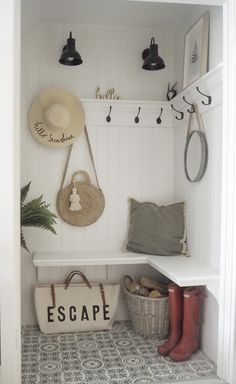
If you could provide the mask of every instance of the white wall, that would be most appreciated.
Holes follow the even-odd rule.
[[[220,245],[220,202],[221,180],[221,171],[222,107],[220,106],[215,109],[203,114],[205,124],[209,150],[209,160],[206,173],[202,181],[198,183],[189,183],[184,176],[183,160],[184,146],[187,129],[187,123],[177,127],[176,132],[175,183],[175,197],[177,201],[183,199],[187,201],[188,223],[188,245],[192,257],[207,263],[219,269]],[[216,359],[217,355],[217,343],[218,305],[214,298],[209,296],[206,301],[205,309],[206,309],[203,321],[206,336],[202,339],[205,340],[205,350],[210,348],[210,356]],[[206,342],[206,337],[211,339]]]
[[[204,123],[208,144],[209,156],[207,170],[202,180],[197,183],[192,183],[188,182],[184,174],[184,149],[188,125],[189,114],[186,112],[184,120],[176,124],[175,137],[175,199],[187,201],[188,245],[191,256],[216,268],[219,269],[220,265],[220,231],[221,209],[221,169],[222,155],[221,151],[222,139],[222,84],[220,75],[218,81],[209,84],[208,80],[200,82],[200,89],[207,89],[213,100],[211,108],[201,105],[201,100],[194,86],[187,91],[187,98],[198,103]],[[215,362],[217,358],[218,309],[218,305],[214,297],[209,292],[207,297],[204,301],[204,311],[202,319],[202,336],[203,348]],[[180,109],[185,107],[182,100],[178,99]],[[196,120],[194,117],[192,129],[197,129]]]
[[[183,174],[183,148],[186,131],[186,120],[176,128],[176,138],[171,127],[145,127],[145,122],[138,127],[131,123],[130,112],[119,110],[110,127],[102,122],[96,125],[96,117],[100,119],[100,113],[88,111],[94,120],[88,126],[97,164],[99,177],[106,197],[107,209],[99,221],[91,227],[78,229],[69,226],[58,220],[57,236],[41,231],[31,229],[27,231],[26,237],[31,250],[70,250],[94,248],[107,249],[121,248],[125,236],[128,209],[126,197],[131,196],[144,200],[151,200],[164,203],[169,201],[186,199],[188,203],[189,219],[189,245],[192,256],[208,262],[215,267],[219,267],[218,236],[220,187],[221,107],[218,103],[217,107],[204,113],[203,117],[206,123],[210,154],[208,169],[202,182],[193,186],[187,183]],[[27,113],[32,98],[40,89],[50,86],[59,86],[70,90],[81,98],[93,98],[98,85],[104,90],[113,86],[123,99],[165,100],[166,89],[168,81],[180,80],[182,72],[182,54],[184,33],[201,14],[194,14],[190,20],[186,19],[176,32],[176,58],[174,58],[174,33],[164,29],[125,28],[111,27],[83,27],[58,24],[43,24],[24,39],[23,43],[22,104],[22,186],[32,179],[31,197],[44,193],[45,200],[51,203],[55,211],[55,200],[66,155],[66,149],[58,150],[51,150],[37,143],[30,134],[27,125]],[[22,315],[23,323],[34,322],[32,290],[36,278],[30,255],[22,254]],[[218,307],[210,295],[206,301],[203,323],[203,349],[216,361]],[[155,73],[142,71],[140,54],[147,45],[150,37],[157,35],[161,54],[168,65],[166,70]],[[70,30],[72,30],[85,64],[79,67],[69,68],[57,63],[63,45]],[[210,48],[210,67],[219,62],[221,57],[221,49],[214,50],[215,42],[219,40],[221,17],[215,8],[211,31],[217,31]],[[97,268],[88,267],[84,270],[91,278],[98,277],[117,280],[124,271],[123,267]],[[71,171],[88,165],[87,150],[83,138],[75,146],[71,166]],[[60,280],[66,275],[66,268],[45,273],[45,282],[51,279]],[[131,266],[130,271],[136,274],[144,273],[142,267],[135,268]],[[127,116],[127,125],[121,123],[119,116]],[[174,170],[175,172],[175,198],[173,193],[174,189]],[[119,315],[124,316],[123,307]],[[146,273],[153,274],[150,268]]]
[[[101,218],[91,226],[84,228],[70,226],[59,219],[56,228],[57,236],[41,230],[29,229],[25,232],[28,246],[31,251],[50,250],[122,249],[126,235],[128,211],[128,197],[165,203],[173,201],[174,171],[174,133],[170,109],[163,103],[126,103],[121,101],[113,106],[111,123],[107,125],[105,118],[108,113],[110,102],[97,104],[85,100],[86,118],[99,178],[106,200],[106,208]],[[140,52],[145,45],[146,36],[150,37],[155,31],[132,28],[72,27],[73,32],[80,42],[81,52],[86,65],[75,68],[66,67],[57,63],[65,37],[70,29],[68,26],[43,24],[41,28],[34,31],[23,40],[22,69],[22,114],[21,147],[22,164],[21,181],[23,187],[30,179],[32,183],[29,198],[43,194],[46,201],[51,203],[51,209],[56,212],[55,202],[60,183],[68,149],[50,149],[38,143],[32,136],[28,128],[27,117],[28,110],[33,97],[41,89],[49,86],[66,88],[80,97],[93,97],[97,84],[103,89],[113,86],[125,98],[164,99],[168,73],[173,72],[173,68],[164,70],[162,75],[141,70]],[[22,251],[22,323],[34,322],[32,288],[36,281],[36,275],[31,256]],[[79,169],[88,170],[94,183],[95,180],[84,136],[75,143],[70,164],[70,170],[65,183],[69,183],[73,172]],[[86,268],[86,273],[90,278],[113,279],[119,280],[122,273],[127,272],[127,267],[93,268]],[[56,269],[45,273],[45,280],[64,279],[67,269]],[[130,270],[132,274],[141,274],[141,270],[150,274],[152,270],[140,266],[136,268],[132,266]],[[159,30],[160,41],[167,38],[173,41],[173,33]],[[155,121],[161,107],[164,107],[162,125],[158,127]],[[136,125],[133,121],[141,104],[140,124]],[[170,56],[172,51],[170,43],[165,54],[169,56],[168,62],[174,63]],[[123,316],[123,308],[117,316]]]
[[[21,35],[25,37],[33,31],[39,23],[40,21],[40,13],[41,15],[40,8],[40,0],[22,0],[21,3]]]
[[[196,22],[205,12],[209,12],[210,16],[209,46],[209,61],[208,65],[210,70],[214,68],[217,65],[222,62],[223,52],[223,18],[222,7],[218,7],[216,6],[207,8],[206,6],[195,6],[181,24],[175,31],[175,55],[176,65],[175,69],[176,73],[176,79],[178,83],[178,90],[182,91],[183,74],[184,50],[184,41],[186,32],[193,26]]]
[[[27,65],[31,74],[40,79],[39,88],[51,86],[63,87],[75,92],[81,98],[95,98],[96,87],[100,86],[103,92],[112,87],[120,95],[121,99],[154,100],[166,100],[166,94],[168,81],[173,82],[175,65],[174,58],[174,33],[168,28],[140,28],[88,26],[80,26],[75,24],[41,23],[39,28],[33,30],[29,35],[24,37],[24,68],[27,73]],[[166,64],[166,68],[160,71],[146,71],[142,69],[142,51],[150,46],[151,37],[155,37],[159,47],[159,52]],[[76,46],[82,57],[83,65],[73,67],[63,66],[57,62],[71,30],[76,41]],[[38,92],[38,87],[33,88],[31,83],[31,91]],[[30,84],[32,79],[28,77]]]
[[[206,81],[199,88],[212,95],[214,108],[209,110],[201,104],[201,99],[196,91],[189,91],[186,98],[190,101],[197,101],[205,124],[207,137],[209,148],[209,160],[206,173],[202,181],[198,183],[189,183],[184,176],[183,159],[185,139],[187,130],[187,122],[186,118],[176,127],[175,150],[175,198],[187,200],[188,207],[188,243],[191,255],[197,259],[208,263],[218,269],[220,266],[220,221],[221,163],[222,159],[221,155],[222,135],[222,82],[211,84]],[[202,342],[204,351],[215,361],[217,360],[218,326],[218,304],[213,296],[208,292],[208,296],[205,300],[204,311],[202,319]],[[210,7],[209,64],[209,71],[222,62],[223,50],[222,44],[223,28],[222,7]],[[193,9],[191,13],[175,31],[176,63],[176,78],[178,81],[178,90],[182,89],[184,46],[183,42],[185,34],[207,9],[204,7],[198,6]],[[180,104],[180,110],[186,110],[187,105],[182,102]]]

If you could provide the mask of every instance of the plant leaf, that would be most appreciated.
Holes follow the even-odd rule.
[[[52,233],[56,234],[56,232],[53,226],[55,223],[56,225],[56,220],[54,220],[58,217],[48,209],[49,205],[44,202],[40,201],[42,200],[42,196],[22,205],[21,210],[21,226],[31,226],[40,228],[51,231]]]
[[[58,217],[47,208],[51,205],[47,204],[43,201],[43,195],[39,196],[40,197],[34,199],[29,202],[25,203],[25,200],[27,196],[28,192],[30,188],[31,182],[29,182],[26,186],[21,189],[21,227],[25,226],[26,227],[34,227],[39,228],[50,231],[55,234],[57,233],[54,228],[54,224],[56,224],[56,220],[54,220]],[[22,229],[21,230],[21,246],[29,252],[24,236]]]
[[[26,243],[23,232],[21,229],[21,247],[25,249],[29,252],[29,250],[26,244]]]
[[[30,189],[31,181],[27,184],[27,185],[21,188],[21,205],[23,204],[27,196],[29,189]]]

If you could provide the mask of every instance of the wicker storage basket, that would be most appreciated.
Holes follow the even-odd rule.
[[[154,337],[162,339],[167,337],[169,328],[169,304],[168,297],[154,298],[150,298],[132,294],[124,287],[124,290],[129,311],[131,318],[133,328],[136,333],[145,337],[149,338]]]

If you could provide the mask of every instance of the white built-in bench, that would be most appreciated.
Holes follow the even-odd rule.
[[[197,286],[202,285],[207,286],[208,289],[215,297],[218,301],[219,274],[218,270],[191,257],[177,256],[172,256],[168,257],[164,256],[153,256],[149,255],[118,251],[110,251],[107,250],[103,251],[55,252],[35,252],[33,260],[34,264],[37,268],[46,267],[74,266],[105,265],[113,265],[148,264],[168,278],[180,286]]]

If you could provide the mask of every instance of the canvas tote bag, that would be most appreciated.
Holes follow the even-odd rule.
[[[72,150],[72,146],[70,147],[64,171],[60,189],[57,196],[57,210],[60,217],[69,224],[76,226],[87,226],[97,221],[104,211],[105,203],[105,199],[102,191],[100,187],[97,174],[91,146],[86,126],[85,127],[85,134],[91,160],[93,166],[97,184],[97,186],[93,185],[91,182],[89,174],[83,170],[75,172],[72,177],[71,184],[64,188],[64,183],[68,168]],[[82,181],[77,181],[77,176],[82,176]],[[75,210],[73,207],[74,203]]]
[[[34,292],[36,315],[41,332],[47,334],[73,332],[82,332],[100,330],[107,330],[112,328],[114,317],[117,307],[120,288],[120,284],[108,284],[90,283],[86,277],[82,272],[76,270],[71,272],[63,284],[42,285],[36,286]],[[71,284],[71,280],[77,275],[81,276],[84,282],[83,284]]]

